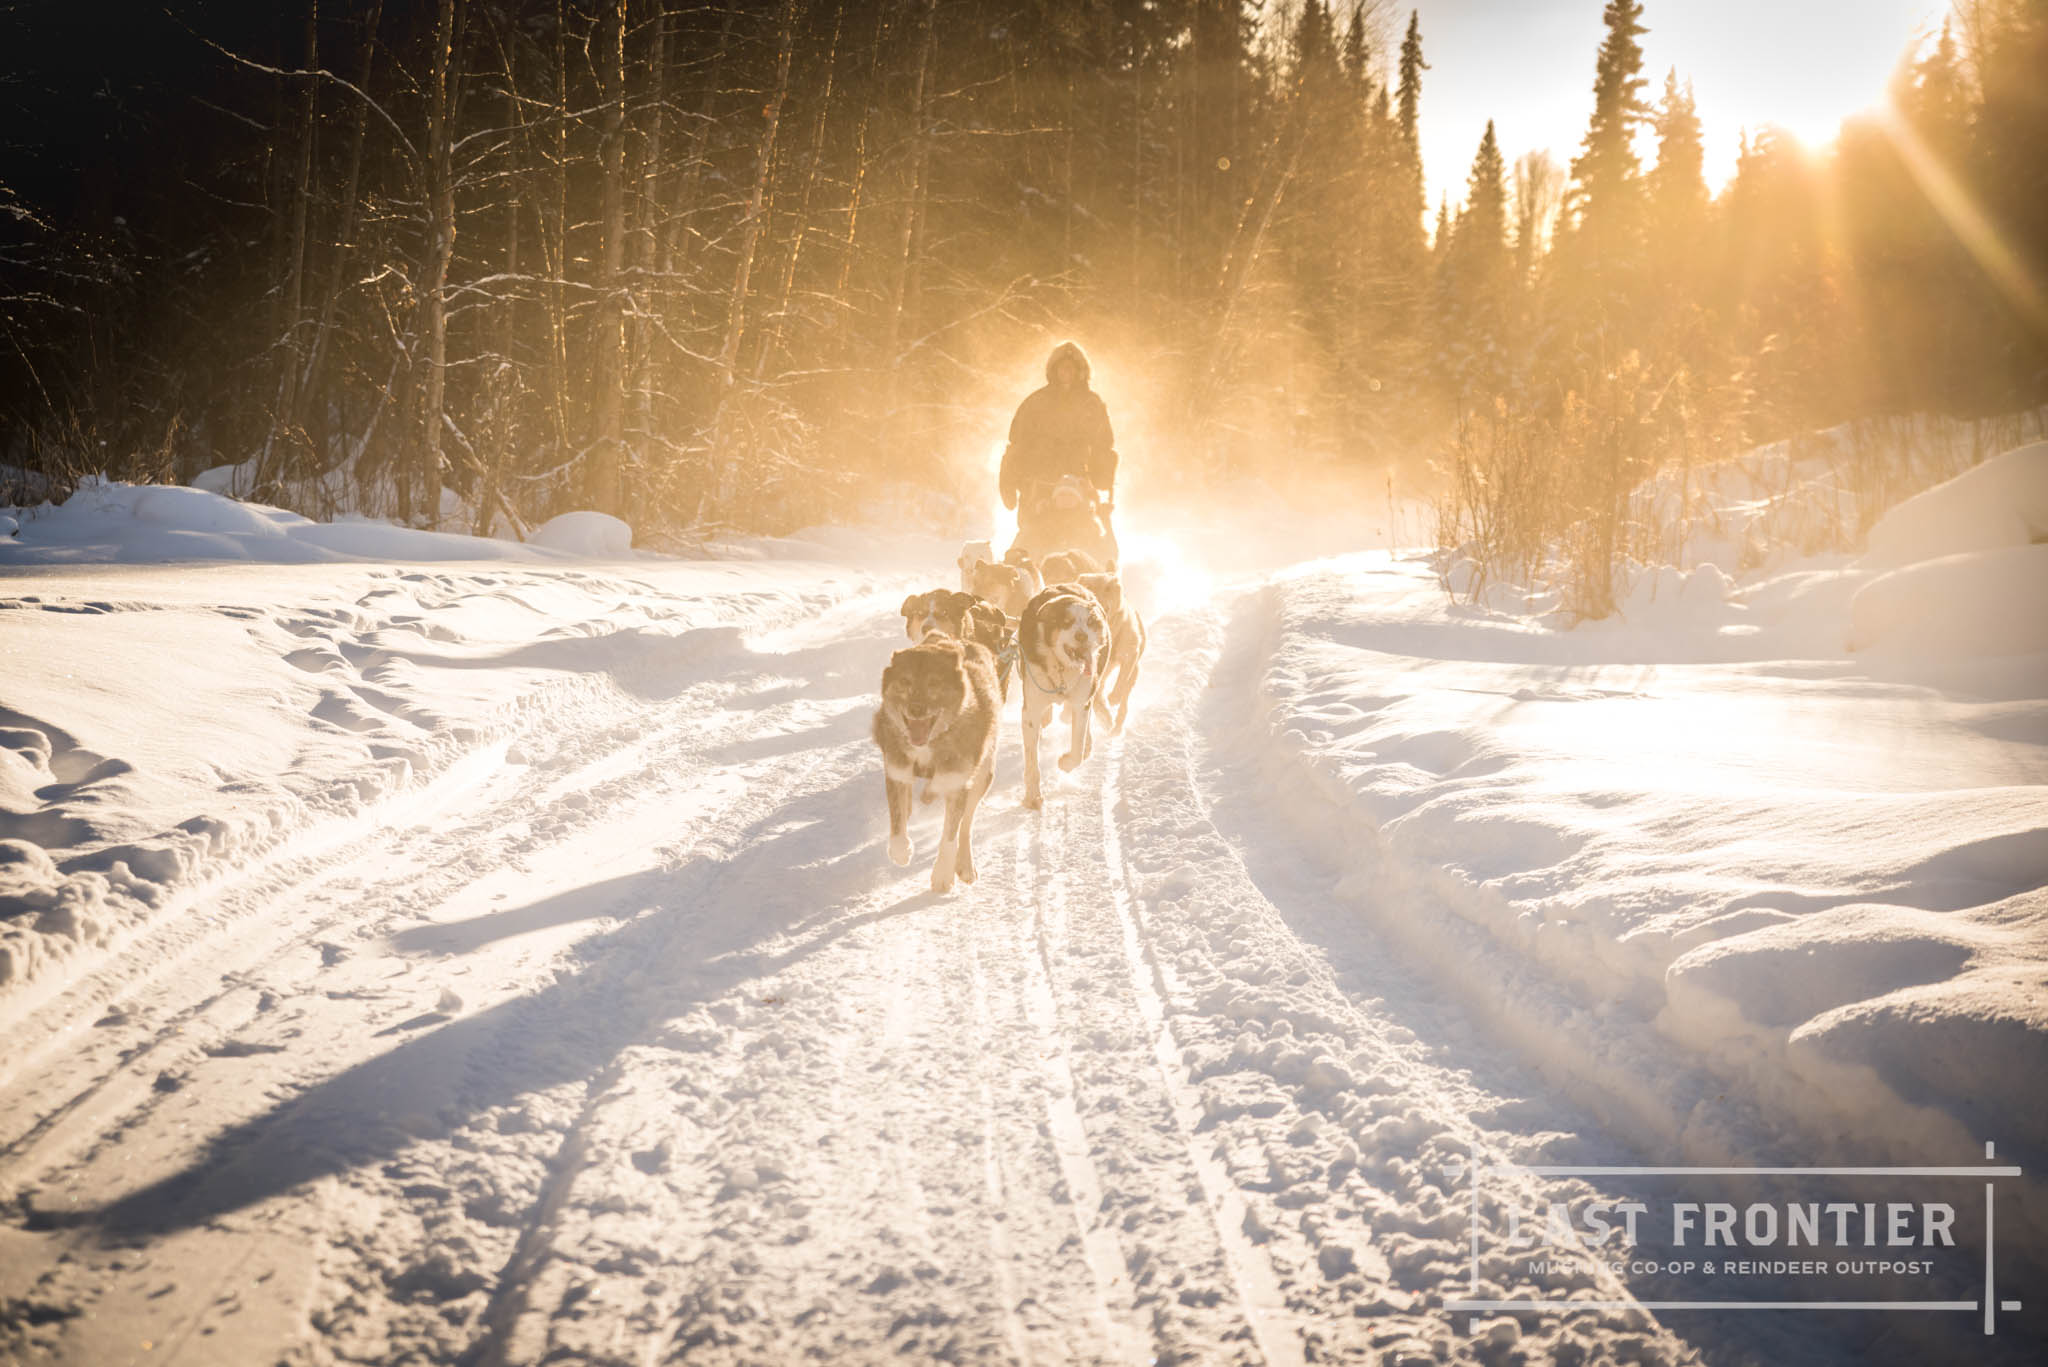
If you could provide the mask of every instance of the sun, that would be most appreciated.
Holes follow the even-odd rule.
[[[1771,125],[1794,138],[1804,150],[1810,153],[1822,152],[1833,146],[1840,134],[1843,118],[1818,113],[1773,121]]]

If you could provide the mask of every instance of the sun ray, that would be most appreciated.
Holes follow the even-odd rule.
[[[1878,123],[1928,201],[2010,303],[2034,328],[2048,333],[2048,291],[1958,179],[1902,116],[1888,107],[1879,113]]]

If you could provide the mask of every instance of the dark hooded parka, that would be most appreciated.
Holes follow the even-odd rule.
[[[1106,405],[1090,387],[1091,367],[1083,350],[1069,340],[1054,347],[1046,363],[1047,384],[1025,397],[1014,416],[999,473],[999,487],[1006,509],[1034,502],[1034,491],[1048,489],[1070,474],[1084,478],[1099,494],[1113,495],[1117,458]]]

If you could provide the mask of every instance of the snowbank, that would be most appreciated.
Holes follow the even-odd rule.
[[[442,562],[459,560],[560,563],[573,557],[624,553],[587,550],[582,537],[563,544],[523,546],[494,539],[405,528],[382,521],[352,516],[321,524],[289,511],[236,500],[206,488],[128,484],[89,479],[60,506],[0,510],[17,524],[13,536],[0,535],[0,565],[108,563],[141,564],[210,560],[289,564],[375,561]]]
[[[2048,650],[2048,544],[2021,544],[1995,550],[1946,555],[1878,575],[1858,589],[1852,601],[1848,648],[1860,651],[1879,646],[1922,657],[1949,655],[2026,655]]]
[[[1929,659],[1946,655],[2028,655],[2048,649],[2048,496],[2048,443],[2037,443],[2005,453],[1896,505],[1873,526],[1860,568],[1872,574],[1852,599],[1849,649],[1879,648]]]
[[[527,543],[586,557],[622,557],[631,553],[632,527],[620,519],[597,511],[572,511],[554,517],[533,532]]]
[[[619,698],[666,698],[710,668],[732,667],[751,633],[815,617],[873,587],[868,577],[800,563],[763,567],[647,562],[632,580],[586,570],[473,565],[448,570],[220,564],[163,569],[34,567],[10,582],[0,601],[0,1001],[12,1009],[22,990],[54,991],[78,966],[178,911],[200,884],[307,851],[319,832],[360,832],[389,801],[418,795],[426,782],[480,782],[507,760],[490,747],[531,715],[606,715]],[[376,524],[317,525],[194,490],[118,488],[84,489],[54,520],[87,522],[98,536],[115,522],[139,547],[132,559],[159,559],[211,537],[244,549],[263,541],[342,553],[302,537],[330,535],[360,554],[375,545],[417,560],[430,535]]]
[[[2011,450],[1898,504],[1877,521],[1868,535],[1868,560],[1875,565],[1895,566],[1970,552],[1979,552],[2048,541],[2048,441]]]
[[[1414,926],[1433,915],[1471,924],[1545,970],[1587,1013],[1545,1047],[1591,1074],[1617,1036],[1653,1030],[1685,1045],[1760,1102],[1843,1150],[1923,1163],[1979,1153],[1986,1138],[2038,1165],[2048,1158],[2048,1108],[2017,1080],[2048,1064],[2048,597],[2048,547],[2019,546],[1934,561],[1883,577],[1837,562],[1740,584],[1671,573],[1640,587],[1624,619],[1561,632],[1529,618],[1448,604],[1423,564],[1356,556],[1274,584],[1248,602],[1238,629],[1259,639],[1263,661],[1246,720],[1276,794],[1303,831],[1326,831],[1354,889],[1409,888],[1415,900],[1375,904],[1455,982],[1463,976],[1458,935]],[[1934,683],[1911,650],[1855,660],[1842,643],[1869,638],[1947,649]],[[1708,1153],[1716,1117],[1705,1112],[1663,1117],[1672,1144]]]

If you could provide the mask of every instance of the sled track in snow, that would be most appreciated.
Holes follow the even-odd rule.
[[[276,1230],[319,1250],[273,1318],[304,1317],[296,1361],[412,1359],[450,1364],[913,1359],[1001,1362],[1306,1361],[1310,1349],[1366,1349],[1356,1322],[1330,1319],[1370,1292],[1363,1226],[1338,1258],[1330,1228],[1286,1213],[1323,1200],[1281,1171],[1302,1149],[1290,1100],[1219,1101],[1219,1080],[1274,1092],[1270,1060],[1236,1081],[1204,1048],[1216,1011],[1193,999],[1127,853],[1156,864],[1161,843],[1136,813],[1163,803],[1189,806],[1198,859],[1223,857],[1184,779],[1126,800],[1129,746],[1157,757],[1170,719],[1145,740],[1110,741],[1035,814],[1017,808],[1014,745],[982,824],[981,884],[943,900],[925,891],[937,809],[919,813],[920,859],[904,874],[887,867],[867,829],[879,801],[862,709],[773,690],[753,699],[712,682],[658,707],[615,707],[583,728],[514,738],[516,764],[447,792],[444,804],[222,895],[209,945],[244,930],[228,987],[191,998],[166,981],[152,1034],[17,1137],[10,1163],[38,1223],[90,1192],[126,1192],[101,1218],[131,1239],[247,1262]],[[158,1289],[88,1242],[40,1288],[46,1304],[111,1325],[176,1318],[190,1341],[231,1330],[215,1306]],[[223,1066],[263,1071],[263,1086],[215,1093]],[[1448,1327],[1417,1304],[1414,1325],[1449,1342]],[[93,1361],[93,1337],[78,1332],[71,1361]],[[156,1182],[122,1181],[129,1158]]]
[[[417,965],[383,945],[457,936],[459,949],[485,947],[496,933],[487,886],[495,870],[502,900],[534,855],[578,849],[596,866],[670,842],[669,865],[712,856],[745,829],[721,775],[750,768],[717,763],[722,755],[811,720],[802,702],[735,714],[717,707],[718,683],[659,708],[611,707],[578,728],[576,712],[557,716],[476,757],[485,770],[509,748],[526,759],[476,783],[463,774],[418,793],[405,805],[410,827],[383,820],[304,859],[277,859],[213,889],[200,935],[189,925],[163,928],[164,954],[141,975],[124,959],[72,988],[69,1035],[53,1029],[43,1068],[22,1068],[7,1106],[6,1177],[31,1227],[67,1223],[110,1193],[126,1195],[100,1218],[140,1239],[239,1217],[228,1214],[304,1181],[353,1187],[377,1201],[378,1172],[362,1158],[405,1153],[413,1164],[431,1141],[416,1135],[368,1133],[368,1151],[286,1156],[276,1182],[243,1195],[190,1190],[210,1166],[298,1146],[323,1105],[368,1132],[390,1119],[362,1092],[420,1082],[402,1066],[379,1069],[378,1050],[400,1053],[453,1028],[468,1030],[442,1061],[455,1064],[519,1031],[522,993],[549,976],[559,942],[494,963],[482,999],[415,976]],[[108,1262],[87,1252],[80,1267],[45,1281],[51,1324],[123,1297],[92,1281]],[[484,1256],[453,1263],[430,1252],[414,1285],[447,1291],[499,1271]],[[598,891],[563,921],[633,917],[638,879]],[[207,1319],[206,1308],[156,1303],[149,1318]],[[178,1181],[135,1188],[132,1173],[183,1168]],[[444,930],[419,917],[481,909],[486,913]],[[226,1070],[261,1070],[262,1078],[229,1081],[236,1094],[210,1095]],[[333,1235],[318,1212],[300,1213],[317,1245]],[[405,1278],[404,1250],[385,1240],[377,1255],[395,1263],[394,1276]],[[179,1134],[200,1107],[203,1151]],[[516,919],[501,932],[554,931],[545,916],[522,926]],[[458,1105],[460,1077],[431,1080]],[[344,1238],[339,1264],[370,1262]],[[84,1023],[116,997],[123,1005],[91,1028]],[[752,790],[773,809],[782,794],[765,783]],[[390,1184],[401,1205],[421,1181]],[[504,1213],[493,1211],[485,1226],[503,1227]],[[754,760],[762,778],[777,766]],[[79,1250],[78,1235],[55,1235]],[[76,1361],[101,1360],[90,1347]]]
[[[406,907],[431,907],[476,877],[476,850],[516,863],[520,841],[507,835],[542,822],[553,839],[569,838],[601,817],[607,807],[646,785],[616,773],[623,752],[647,757],[646,771],[662,772],[653,760],[702,750],[726,738],[685,709],[625,746],[606,744],[610,723],[550,738],[555,749],[536,766],[499,767],[520,741],[505,739],[462,758],[434,780],[375,809],[349,835],[330,830],[309,832],[310,853],[284,852],[187,895],[199,906],[190,917],[167,916],[124,953],[70,986],[33,1022],[17,1022],[33,1041],[10,1060],[15,1100],[8,1112],[36,1111],[29,1128],[5,1134],[0,1160],[30,1162],[51,1131],[117,1111],[134,1099],[105,1099],[207,1028],[210,1016],[249,1017],[227,1009],[241,996],[259,1001],[270,976],[295,957],[338,962],[370,929],[389,930]],[[54,1080],[34,1074],[50,1053],[102,1012],[102,1025],[120,1026],[126,1018],[154,1019],[149,1034],[120,1042],[120,1062],[69,1094],[46,1101],[36,1093]],[[426,823],[465,800],[475,809],[449,829]],[[380,882],[352,883],[364,867],[382,864],[400,869]],[[364,906],[384,909],[385,918],[367,928],[359,915]],[[192,1000],[194,982],[219,983]],[[308,974],[284,972],[310,991]],[[234,1026],[223,1022],[213,1032],[230,1034]]]
[[[1163,970],[1144,952],[1115,819],[1116,783],[1105,782],[1101,806],[1109,889],[1114,899],[1133,988],[1146,1029],[1154,1042],[1154,1056],[1207,1206],[1211,1212],[1238,1299],[1264,1360],[1273,1367],[1291,1367],[1304,1362],[1299,1323],[1288,1323],[1286,1306],[1270,1261],[1244,1235],[1246,1219],[1243,1199],[1221,1163],[1200,1142],[1201,1110],[1198,1088],[1183,1066],[1165,1002],[1154,979]],[[1121,771],[1121,741],[1112,746],[1112,776]]]
[[[1032,951],[1023,957],[1027,1017],[1035,1033],[1047,1100],[1047,1124],[1094,1293],[1089,1307],[1095,1331],[1113,1361],[1144,1364],[1152,1359],[1137,1324],[1126,1272],[1127,1260],[1114,1226],[1106,1221],[1103,1183],[1091,1153],[1088,1133],[1079,1113],[1073,1062],[1060,1028],[1059,1007],[1051,980],[1066,931],[1066,875],[1055,855],[1063,850],[1068,807],[1061,805],[1041,817],[1036,830],[1019,825],[1013,863],[1033,910]],[[1054,827],[1049,841],[1046,826]]]
[[[865,729],[870,702],[789,680],[710,678],[661,703],[620,697],[508,738],[508,763],[454,779],[405,817],[215,890],[205,929],[155,973],[82,983],[69,1037],[52,1040],[6,1111],[0,1156],[22,1220],[0,1230],[0,1253],[42,1270],[0,1322],[0,1349],[62,1364],[99,1363],[149,1337],[175,1362],[331,1364],[401,1360],[451,1367],[907,1361],[1145,1364],[1563,1360],[1682,1363],[1691,1349],[1641,1310],[1547,1310],[1472,1326],[1441,1308],[1467,1292],[1472,1256],[1464,1164],[1615,1150],[1613,1139],[1512,1059],[1484,1018],[1440,1000],[1370,933],[1338,943],[1323,870],[1224,797],[1210,685],[1232,661],[1221,609],[1156,621],[1142,709],[1076,773],[1053,778],[1042,813],[1020,809],[1015,717],[1006,719],[996,785],[978,823],[980,882],[941,899],[927,891],[938,807],[915,813],[916,860],[897,871],[880,851],[881,782]],[[1515,1288],[1513,1252],[1488,1239],[1477,1250],[1483,1295]],[[886,655],[885,627],[863,617],[824,649]],[[131,1013],[100,1029],[83,1025],[116,992]],[[1581,1187],[1530,1183],[1528,1200],[1561,1199]]]

